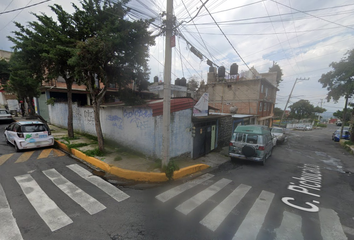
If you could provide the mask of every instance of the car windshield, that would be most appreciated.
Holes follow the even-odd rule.
[[[40,124],[36,124],[34,125],[25,125],[21,126],[21,131],[24,132],[38,132],[47,131],[44,125]]]
[[[5,110],[0,110],[0,115],[4,115],[9,113]]]
[[[273,128],[272,131],[272,133],[281,133],[284,131],[281,129]]]

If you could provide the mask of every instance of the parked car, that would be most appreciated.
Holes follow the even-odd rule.
[[[52,146],[54,145],[54,139],[47,125],[39,121],[21,121],[17,122],[12,122],[9,126],[5,128],[4,136],[6,141],[14,145],[17,152],[23,149],[28,149]]]
[[[342,139],[346,139],[348,140],[350,139],[350,135],[349,128],[350,127],[347,126],[343,127],[343,132]],[[332,140],[336,142],[339,142],[340,141],[340,137],[338,136],[340,136],[341,128],[338,129],[334,132],[332,134]]]
[[[0,120],[3,121],[11,121],[12,123],[13,119],[12,116],[8,110],[4,109],[0,109]]]
[[[239,159],[255,161],[260,162],[263,166],[267,159],[271,156],[273,147],[273,138],[270,131],[269,127],[260,125],[239,125],[234,131],[232,135],[231,140],[229,146],[229,155],[232,161],[234,159]]]
[[[286,137],[285,133],[285,129],[280,127],[272,127],[271,132],[272,135],[276,137],[277,144],[278,143],[282,143],[284,142]]]
[[[312,125],[306,125],[305,128],[306,131],[309,131],[313,129]]]
[[[342,126],[342,123],[339,119],[336,123],[336,126]]]

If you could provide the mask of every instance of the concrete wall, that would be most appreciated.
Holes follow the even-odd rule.
[[[102,129],[104,137],[120,144],[139,151],[150,156],[161,158],[162,144],[162,116],[152,117],[152,108],[130,107],[106,107],[100,109],[100,116]],[[171,113],[171,126],[170,157],[174,157],[183,154],[192,152],[192,138],[190,130],[192,126],[191,120],[192,112],[190,108],[182,111]],[[92,135],[96,135],[93,109],[90,107],[79,107],[74,102],[73,107],[74,130],[79,132],[88,133]],[[55,106],[49,106],[50,123],[55,125],[67,128],[67,121],[68,111],[66,103],[55,103]]]

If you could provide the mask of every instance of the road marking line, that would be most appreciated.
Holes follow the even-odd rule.
[[[301,232],[302,224],[302,217],[296,214],[287,211],[283,211],[283,218],[281,224],[279,228],[275,229],[276,236],[275,240],[304,240],[303,236]]]
[[[180,185],[173,188],[156,196],[155,198],[163,202],[165,202],[174,197],[187,190],[192,188],[205,181],[215,176],[207,173],[197,178]]]
[[[203,219],[199,222],[203,225],[209,229],[213,231],[215,231],[225,219],[228,215],[241,200],[251,188],[251,186],[241,184],[230,194],[218,205]]]
[[[80,166],[76,164],[71,164],[73,165],[68,165],[67,167],[86,180],[90,182],[99,188],[114,199],[119,202],[120,202],[130,197],[130,196],[125,193],[113,185],[107,182],[101,178],[93,175],[88,171]]]
[[[67,155],[63,152],[57,149],[53,149],[53,154],[58,157],[63,156]]]
[[[177,210],[182,213],[186,215],[188,214],[197,207],[203,203],[222,189],[228,184],[233,181],[223,178],[206,189],[200,192],[191,198],[181,204],[175,208]]]
[[[333,210],[331,209],[321,208],[319,212],[319,217],[321,229],[321,233],[323,240],[330,240],[334,239],[339,240],[347,240],[347,238],[344,232],[337,213]]]
[[[250,240],[252,239],[256,239],[264,221],[266,215],[269,209],[271,203],[274,197],[274,193],[268,192],[263,190],[250,210],[241,224],[233,238],[233,240],[246,239]]]
[[[53,149],[46,149],[42,150],[40,154],[37,159],[47,158]]]
[[[8,154],[0,156],[0,166],[8,160],[13,154]]]
[[[5,193],[1,184],[0,185],[0,234],[1,232],[0,239],[3,240],[23,240],[21,233],[14,217],[12,213],[12,211],[8,203]]]
[[[55,203],[40,187],[34,179],[28,174],[24,174],[26,175],[16,176],[15,178],[27,198],[39,215],[47,225],[50,229],[53,232],[72,223],[73,222]]]
[[[53,183],[73,200],[77,203],[83,208],[90,214],[92,215],[106,209],[106,207],[94,198],[75,185],[69,181],[67,179],[54,169],[44,170],[43,172]]]
[[[31,152],[26,152],[22,154],[21,155],[15,162],[16,163],[21,163],[26,161],[31,157],[34,152],[35,151],[29,151]]]

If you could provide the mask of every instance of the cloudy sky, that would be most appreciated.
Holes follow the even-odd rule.
[[[273,61],[277,62],[283,71],[283,81],[279,86],[277,96],[276,107],[284,108],[287,100],[296,78],[310,79],[305,81],[298,81],[293,92],[289,105],[301,99],[309,100],[314,106],[321,106],[332,112],[343,109],[344,98],[337,103],[326,101],[327,90],[322,88],[318,80],[322,74],[330,71],[329,63],[340,61],[347,51],[354,48],[354,2],[350,0],[338,0],[334,1],[324,0],[311,1],[305,0],[268,0],[264,1],[250,0],[208,0],[205,8],[199,9],[202,5],[201,0],[174,0],[174,14],[179,25],[176,46],[172,51],[172,84],[177,77],[195,78],[199,81],[206,78],[209,67],[206,63],[206,58],[200,59],[189,50],[192,45],[205,56],[220,66],[224,66],[228,72],[231,63],[237,63],[240,71],[245,71],[252,66],[260,73],[267,72]],[[25,25],[29,21],[35,20],[30,12],[52,15],[47,5],[60,4],[68,12],[72,12],[71,2],[81,6],[78,0],[65,1],[53,0],[49,1],[39,0],[1,0],[0,5],[0,49],[10,51],[13,44],[6,39],[15,29],[13,21],[19,22]],[[156,18],[154,25],[151,29],[154,35],[159,35],[162,21],[161,13],[166,10],[166,0],[133,0],[128,4],[132,9],[130,19],[143,18]],[[162,35],[156,38],[156,45],[150,49],[150,56],[151,82],[156,75],[163,80],[164,44],[165,39]],[[28,6],[32,6],[23,10],[13,11]]]

